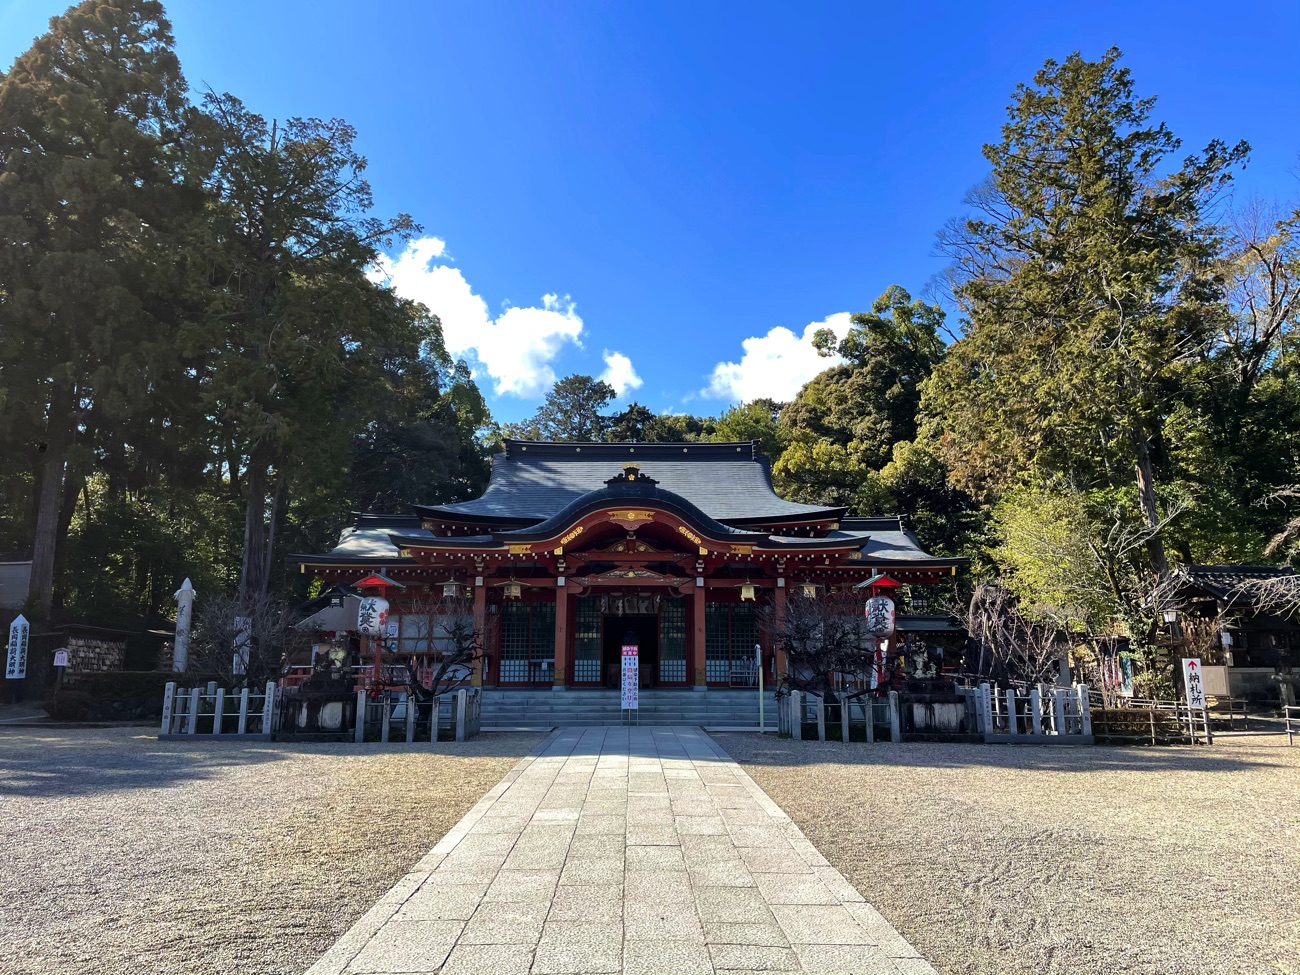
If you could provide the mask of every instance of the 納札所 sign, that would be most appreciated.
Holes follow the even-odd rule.
[[[1187,703],[1189,708],[1195,710],[1204,709],[1207,705],[1201,675],[1201,662],[1199,658],[1183,658],[1182,663]]]
[[[637,645],[624,645],[622,649],[622,658],[621,705],[624,710],[639,709],[639,649]]]

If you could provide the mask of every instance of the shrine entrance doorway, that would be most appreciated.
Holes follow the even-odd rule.
[[[615,688],[621,684],[621,647],[634,642],[639,647],[639,662],[640,686],[645,687],[657,686],[659,669],[659,621],[657,615],[606,615],[603,619],[602,673],[604,687]]]

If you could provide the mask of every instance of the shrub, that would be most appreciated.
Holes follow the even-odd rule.
[[[112,672],[69,675],[65,686],[50,696],[43,707],[53,719],[65,721],[126,720],[149,718],[161,715],[165,684],[175,676],[168,672],[148,671],[144,672]]]
[[[92,696],[84,691],[69,689],[60,689],[44,702],[43,707],[47,714],[56,721],[80,721],[91,720],[96,709]]]

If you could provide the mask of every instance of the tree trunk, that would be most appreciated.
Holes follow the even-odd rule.
[[[263,577],[265,585],[269,585],[277,526],[284,509],[285,479],[282,467],[277,473],[272,498],[270,515],[268,521],[268,530],[263,567]]]
[[[53,600],[53,588],[60,516],[62,505],[74,394],[71,386],[58,386],[53,392],[47,424],[45,446],[39,462],[37,481],[37,507],[28,595],[29,608],[36,619],[48,622]]]
[[[247,490],[244,541],[244,549],[239,588],[241,605],[265,592],[267,587],[266,568],[267,535],[266,522],[267,490],[270,464],[264,449],[255,448],[250,458],[245,480]]]
[[[1154,475],[1148,438],[1145,432],[1140,432],[1134,436],[1136,454],[1135,469],[1136,480],[1144,525],[1153,532],[1147,543],[1147,547],[1152,566],[1159,578],[1163,579],[1168,573],[1168,565],[1162,540],[1157,530],[1160,522],[1154,487]]]

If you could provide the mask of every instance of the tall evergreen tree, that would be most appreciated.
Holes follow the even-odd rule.
[[[286,123],[268,122],[230,95],[209,95],[204,106],[215,133],[216,157],[205,248],[209,256],[210,303],[204,321],[187,339],[203,355],[202,382],[207,407],[216,429],[214,449],[221,459],[231,495],[241,502],[245,516],[240,591],[248,599],[267,590],[275,531],[293,475],[342,476],[354,437],[367,422],[368,383],[385,382],[384,363],[418,357],[437,331],[436,320],[366,278],[379,249],[417,229],[405,214],[386,221],[371,216],[371,192],[363,176],[367,162],[354,149],[355,130],[343,120],[291,119]]]
[[[1249,149],[1215,141],[1170,172],[1165,167],[1180,143],[1164,125],[1150,122],[1154,99],[1139,97],[1114,48],[1096,62],[1074,54],[1061,63],[1048,61],[1031,84],[1017,88],[1000,141],[983,147],[992,174],[976,200],[981,213],[946,232],[941,243],[954,262],[958,300],[967,319],[966,334],[950,350],[927,387],[926,409],[941,434],[936,441],[958,484],[976,491],[1004,488],[1019,481],[1055,474],[1085,487],[1133,484],[1141,517],[1149,532],[1149,567],[1158,575],[1166,568],[1155,482],[1169,392],[1190,354],[1205,344],[1219,299],[1209,272],[1215,244],[1206,220],[1207,208]]]
[[[180,137],[185,122],[186,88],[162,6],[150,0],[87,0],[51,20],[50,27],[0,81],[0,341],[0,437],[34,460],[34,518],[29,605],[41,617],[50,612],[57,549],[68,520],[66,477],[79,440],[90,428],[129,416],[167,372],[172,336],[154,301],[161,269],[167,269],[185,199]]]

